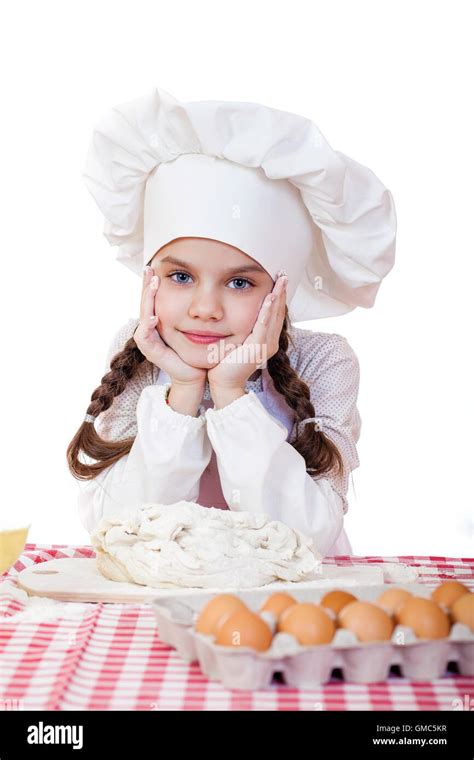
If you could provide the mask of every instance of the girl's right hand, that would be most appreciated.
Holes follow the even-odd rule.
[[[133,336],[137,346],[146,359],[165,371],[169,375],[171,382],[184,385],[195,385],[200,384],[204,387],[207,377],[207,370],[193,367],[185,363],[173,349],[165,344],[155,326],[158,321],[158,316],[155,312],[155,298],[159,285],[159,277],[153,275],[153,269],[149,266],[144,274],[140,311],[140,321]]]

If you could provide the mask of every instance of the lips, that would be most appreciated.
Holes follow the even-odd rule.
[[[205,344],[209,343],[216,342],[228,336],[219,334],[205,333],[194,333],[186,332],[182,331],[183,335],[189,340],[194,343],[198,343]]]
[[[182,331],[186,334],[191,335],[195,335],[201,337],[227,337],[227,336],[220,334],[211,332],[193,331]]]

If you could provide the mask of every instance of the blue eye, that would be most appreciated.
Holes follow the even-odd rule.
[[[255,286],[247,279],[245,278],[236,277],[231,280],[231,282],[239,282],[246,283],[251,287],[240,288],[242,287],[230,288],[232,289],[241,290],[245,290]],[[166,276],[172,279],[176,275],[184,275],[184,277],[190,277],[190,275],[185,272],[181,271],[175,271]],[[185,285],[188,284],[187,281],[179,280],[171,280],[177,284],[181,284]]]
[[[189,277],[189,275],[183,272],[175,272],[170,274],[167,276],[171,278],[176,274],[180,275],[184,275],[185,277]],[[179,282],[182,284],[186,284],[181,281]],[[173,280],[171,281],[175,282],[177,281]]]
[[[244,278],[240,278],[238,277],[239,278],[234,278],[230,281],[233,282],[239,281],[242,282],[247,283],[251,286],[249,287],[253,287],[252,283],[250,283],[250,281]],[[242,289],[244,290],[249,288],[231,288],[234,289]]]

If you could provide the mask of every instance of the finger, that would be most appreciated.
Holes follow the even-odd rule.
[[[142,285],[140,305],[140,312],[141,312],[145,290],[149,283],[154,270],[148,265],[144,270],[142,280]]]
[[[286,283],[283,282],[279,290],[276,301],[272,305],[268,318],[268,326],[267,339],[270,343],[274,342],[278,343],[284,320],[286,311]]]
[[[245,342],[245,345],[252,344],[256,346],[260,356],[263,352],[263,355],[257,366],[260,367],[262,361],[264,366],[266,362],[267,351],[266,347],[268,338],[267,336],[268,328],[268,316],[270,311],[273,307],[273,304],[277,297],[275,293],[269,293],[265,298],[260,308],[258,315],[251,333]]]
[[[277,302],[276,309],[275,309],[277,320],[283,320],[285,315],[287,302],[287,279],[284,279],[282,283],[281,290],[278,297]]]
[[[267,333],[269,316],[270,312],[277,297],[276,293],[270,293],[265,298],[262,304],[252,332],[255,342],[263,344],[265,342]]]
[[[143,333],[146,338],[155,328],[157,321],[157,316],[155,306],[155,299],[157,291],[159,287],[160,278],[153,274],[144,292],[143,303],[140,320],[144,333]]]
[[[287,277],[278,277],[276,282],[272,290],[271,294],[267,295],[262,305],[262,313],[259,317],[262,324],[269,324],[270,317],[277,313],[281,312],[282,305],[283,303],[283,312],[286,299],[286,289]]]
[[[256,322],[253,331],[254,340],[262,345],[269,344],[276,336],[275,334],[278,330],[278,338],[284,318],[286,299],[286,287],[284,278],[280,277],[277,280],[271,293],[267,295],[263,302]]]
[[[288,277],[284,276],[283,277],[279,277],[275,286],[274,291],[277,295],[276,308],[274,309],[274,313],[280,313],[283,307],[284,312],[284,307],[286,303],[286,297]]]

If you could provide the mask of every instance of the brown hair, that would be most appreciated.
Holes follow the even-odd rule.
[[[102,439],[97,432],[93,423],[84,421],[74,436],[67,449],[67,460],[69,469],[73,476],[82,480],[90,480],[97,476],[101,471],[115,463],[129,452],[135,439],[134,437],[118,441],[107,441]],[[268,370],[277,391],[284,396],[287,404],[294,412],[296,422],[315,415],[315,410],[310,398],[309,387],[291,366],[287,352],[291,337],[288,332],[288,308],[285,317],[280,335],[278,352],[269,359],[267,364]],[[100,384],[91,395],[91,402],[87,409],[87,414],[97,416],[108,409],[112,405],[114,398],[123,392],[128,381],[132,379],[141,364],[148,361],[138,348],[132,335],[127,341],[122,350],[113,357],[110,363],[110,371],[103,376]],[[334,469],[338,475],[343,471],[343,461],[337,446],[321,431],[317,431],[312,424],[298,425],[296,438],[292,445],[305,459],[307,471],[311,472],[313,477],[327,473]],[[81,462],[79,456],[81,451],[96,461],[90,464]]]

